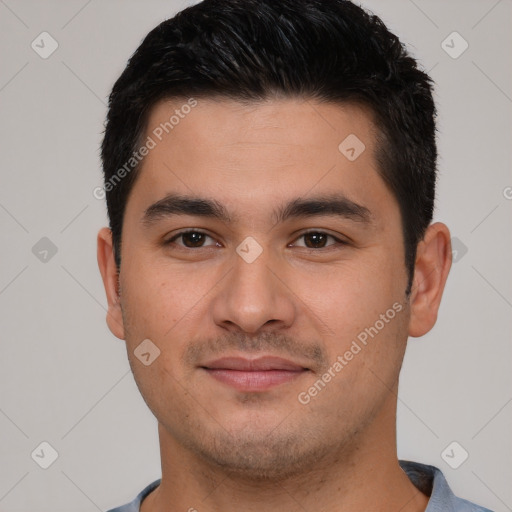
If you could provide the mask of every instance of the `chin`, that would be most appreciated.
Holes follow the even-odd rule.
[[[312,470],[312,465],[316,464],[333,452],[333,447],[325,443],[325,436],[309,435],[303,431],[293,432],[284,432],[275,426],[264,428],[260,425],[257,430],[253,423],[240,430],[233,430],[227,431],[219,427],[220,431],[198,438],[188,438],[187,445],[196,455],[214,467],[223,471],[230,476],[238,479],[254,481],[274,481],[285,480]]]

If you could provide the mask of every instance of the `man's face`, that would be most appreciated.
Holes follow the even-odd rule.
[[[156,142],[144,162],[127,204],[122,235],[121,298],[123,333],[137,386],[168,437],[203,460],[253,477],[279,475],[299,469],[341,450],[356,449],[359,438],[377,421],[388,435],[396,399],[393,395],[405,348],[410,311],[405,296],[407,280],[399,205],[376,171],[374,125],[362,108],[289,99],[246,105],[231,101],[200,100],[160,141],[153,132],[187,102],[177,100],[159,103],[151,113],[146,134]],[[137,347],[148,338],[161,354],[147,366],[135,354]],[[242,366],[267,355],[286,359],[291,366],[263,362],[251,371]],[[142,359],[151,360],[158,351],[151,347]],[[190,204],[186,200],[203,200],[212,204]],[[165,207],[161,201],[172,196],[174,200]],[[323,210],[316,201],[331,201]]]

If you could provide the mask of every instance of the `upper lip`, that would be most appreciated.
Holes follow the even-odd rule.
[[[243,358],[243,357],[232,356],[230,357],[224,357],[213,360],[201,365],[201,367],[209,369],[222,369],[244,371],[286,370],[293,371],[305,370],[306,368],[289,360],[278,357],[270,356],[265,356],[252,359]]]

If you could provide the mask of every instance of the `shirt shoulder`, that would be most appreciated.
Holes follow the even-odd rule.
[[[491,512],[493,511],[458,497],[453,493],[440,469],[436,467],[415,462],[399,460],[400,465],[411,481],[419,490],[430,497],[428,504],[425,512]]]
[[[129,503],[113,509],[112,509],[107,512],[139,512],[141,503],[147,496],[151,492],[160,484],[161,479],[158,479],[150,484],[146,487],[138,494],[134,500]]]

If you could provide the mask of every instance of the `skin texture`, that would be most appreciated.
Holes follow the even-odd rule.
[[[143,512],[190,510],[207,511],[285,511],[424,510],[429,499],[416,489],[398,465],[395,440],[398,378],[408,336],[422,336],[433,327],[451,262],[450,235],[444,223],[431,224],[419,245],[411,297],[405,297],[407,282],[399,205],[378,174],[374,154],[375,129],[369,113],[359,106],[327,104],[303,99],[276,99],[246,105],[230,100],[199,99],[195,107],[147,155],[127,203],[123,228],[119,288],[109,229],[103,228],[98,235],[98,260],[108,299],[107,323],[114,335],[126,342],[129,360],[142,396],[158,420],[162,463],[162,484],[142,503]],[[292,380],[261,392],[242,392],[212,378],[201,366],[215,358],[228,355],[284,357],[308,369]],[[290,200],[314,198],[338,193],[369,210],[370,223],[328,214],[291,218],[278,223],[274,212]],[[188,215],[163,216],[150,224],[141,221],[147,208],[171,193],[217,201],[228,212],[230,220]],[[364,330],[373,326],[394,304],[402,308],[338,371],[332,367]],[[159,102],[150,113],[146,136],[187,100]],[[338,150],[339,143],[353,133],[365,144],[365,150],[352,162]],[[191,227],[207,234],[203,247],[186,248],[187,237],[165,244],[180,231]],[[146,367],[133,353],[146,338],[159,348],[160,356]],[[249,264],[235,250],[249,236],[256,240],[263,252]],[[306,405],[297,399],[330,369],[334,376]],[[311,249],[311,237],[301,236],[309,230],[333,235]]]

